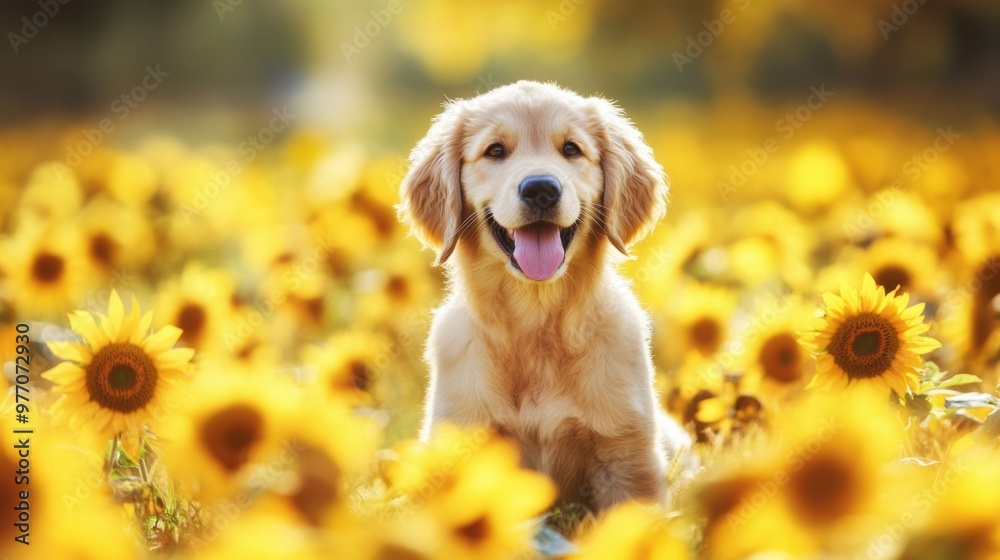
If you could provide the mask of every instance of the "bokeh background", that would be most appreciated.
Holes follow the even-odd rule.
[[[806,0],[641,1],[573,0],[470,2],[401,0],[246,2],[240,0],[60,2],[3,3],[0,102],[0,330],[5,362],[13,358],[14,324],[30,321],[42,341],[65,332],[67,311],[105,309],[111,289],[132,295],[155,312],[155,325],[178,325],[200,371],[279,373],[349,399],[379,426],[378,448],[411,438],[418,424],[426,372],[420,357],[432,310],[442,296],[443,274],[396,220],[394,206],[409,152],[446,99],[468,97],[519,79],[554,81],[574,91],[616,99],[644,133],[671,179],[671,204],[665,221],[623,267],[655,321],[653,347],[665,407],[693,428],[729,438],[763,410],[797,397],[813,373],[813,362],[794,342],[826,292],[859,282],[864,272],[926,304],[932,334],[944,344],[931,358],[944,370],[974,373],[984,381],[966,388],[980,396],[932,436],[948,442],[979,426],[994,407],[1000,332],[1000,274],[1000,4],[987,0],[851,0],[835,3]],[[38,372],[57,359],[39,345]],[[43,404],[48,384],[35,382]]]

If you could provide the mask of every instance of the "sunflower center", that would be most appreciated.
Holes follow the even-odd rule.
[[[65,266],[64,260],[61,256],[46,252],[41,252],[35,257],[32,268],[32,273],[35,279],[43,283],[57,283],[63,274]]]
[[[487,538],[489,534],[489,521],[485,515],[483,515],[464,525],[455,528],[455,533],[467,540],[470,544],[474,545],[478,544]]]
[[[882,339],[880,333],[876,331],[858,333],[852,343],[852,350],[858,356],[865,357],[877,354],[882,346]]]
[[[341,493],[341,478],[340,469],[327,453],[312,447],[306,447],[299,456],[298,472],[300,481],[300,485],[298,491],[291,495],[291,501],[310,524],[318,525],[322,522],[323,516],[330,506],[337,501]]]
[[[766,377],[780,383],[786,384],[798,381],[801,377],[799,348],[795,338],[790,334],[782,332],[767,339],[760,350],[759,361]]]
[[[177,315],[176,324],[182,331],[181,339],[189,346],[193,347],[200,337],[205,326],[207,314],[203,306],[193,303],[186,303],[180,310]]]
[[[103,408],[126,414],[132,413],[145,407],[155,396],[158,374],[154,363],[141,347],[130,343],[121,343],[113,342],[96,352],[91,361],[85,368],[87,390],[91,400]]]
[[[847,375],[851,380],[878,377],[890,369],[899,348],[899,339],[897,331],[890,321],[873,312],[865,312],[846,319],[837,329],[831,339],[828,349],[835,362]]]
[[[909,271],[903,267],[895,264],[890,264],[882,267],[873,274],[876,285],[884,286],[888,289],[892,289],[898,287],[905,292],[909,287],[911,280]]]
[[[693,346],[697,349],[704,355],[712,354],[717,350],[721,343],[721,329],[717,321],[709,317],[702,317],[691,325],[689,329],[689,335]]]
[[[974,278],[982,282],[982,288],[975,292],[974,304],[971,316],[972,320],[971,331],[972,347],[977,351],[981,350],[989,338],[994,327],[993,308],[992,302],[1000,293],[1000,274],[996,274],[996,268],[1000,261],[1000,255],[993,255],[982,263],[976,272]]]
[[[367,389],[369,386],[373,377],[369,370],[368,366],[361,360],[352,360],[348,365],[348,369],[350,373],[350,381],[353,387],[363,391]]]
[[[842,458],[828,454],[821,454],[806,462],[800,471],[794,474],[790,481],[790,492],[793,506],[806,520],[816,523],[826,523],[834,521],[849,513],[855,506],[860,494],[857,477],[851,467]]]
[[[407,279],[400,275],[392,275],[386,284],[386,291],[390,297],[400,300],[405,299],[409,292]]]
[[[105,266],[110,266],[114,264],[114,257],[116,245],[113,239],[105,233],[100,233],[90,238],[89,249],[91,258],[98,263]]]
[[[264,418],[255,408],[245,404],[235,404],[216,412],[203,423],[201,431],[201,441],[211,456],[217,460],[226,471],[235,472],[248,461],[251,450],[256,443],[263,438]]]
[[[120,390],[126,390],[132,388],[135,384],[137,374],[132,368],[127,365],[119,364],[112,368],[108,377],[109,384],[112,388]]]

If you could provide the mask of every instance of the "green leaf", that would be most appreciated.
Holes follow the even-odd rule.
[[[948,379],[938,384],[936,388],[943,388],[970,384],[979,383],[983,380],[976,375],[965,373],[961,373],[955,375]]]

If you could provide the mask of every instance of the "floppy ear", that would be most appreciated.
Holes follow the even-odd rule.
[[[454,250],[461,220],[463,206],[460,179],[462,162],[461,147],[461,108],[457,101],[447,105],[445,110],[434,119],[426,136],[415,146],[410,156],[410,167],[400,187],[401,202],[397,209],[400,219],[411,226],[411,230],[420,241],[437,252],[436,266],[444,263]]]
[[[623,254],[628,256],[628,247],[643,238],[665,214],[668,188],[663,169],[654,157],[652,149],[620,108],[605,99],[591,98],[596,107],[601,151],[601,161],[604,178],[603,211],[605,231],[610,243]]]

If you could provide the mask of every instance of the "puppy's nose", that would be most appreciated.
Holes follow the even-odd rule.
[[[549,208],[556,204],[561,196],[562,190],[560,183],[555,177],[549,176],[528,176],[519,184],[519,196],[524,202],[541,210]]]

